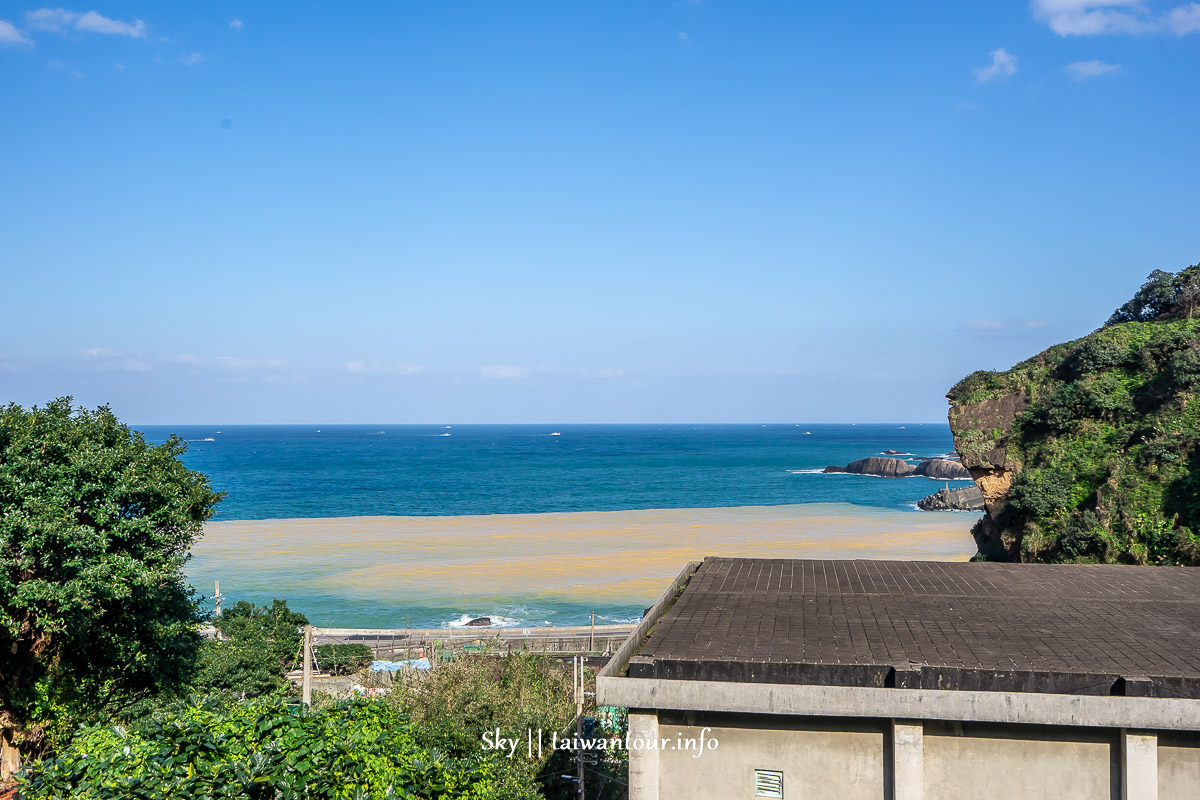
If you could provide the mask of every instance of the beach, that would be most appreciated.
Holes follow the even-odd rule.
[[[200,592],[211,595],[213,582],[220,579],[227,601],[283,598],[317,624],[356,626],[437,626],[482,613],[512,624],[581,624],[593,610],[606,623],[636,619],[686,563],[709,555],[778,558],[862,558],[967,560],[976,550],[968,530],[977,518],[975,514],[893,511],[831,502],[771,506],[443,516],[375,516],[209,522],[187,571]]]

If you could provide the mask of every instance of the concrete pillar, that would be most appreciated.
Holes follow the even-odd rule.
[[[659,728],[657,712],[636,711],[631,709],[628,715],[628,737],[629,745],[628,778],[629,800],[659,800],[659,750],[654,746],[659,738]],[[639,749],[636,744],[640,740],[643,746]]]
[[[923,800],[924,793],[923,772],[923,723],[919,721],[893,720],[891,730],[892,800]]]
[[[1120,735],[1122,800],[1158,800],[1157,736],[1154,732],[1132,731],[1123,728]]]

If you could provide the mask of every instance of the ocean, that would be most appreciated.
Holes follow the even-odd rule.
[[[149,440],[162,441],[172,432],[189,442],[185,463],[209,475],[215,489],[227,493],[215,519],[232,520],[389,515],[437,516],[674,508],[697,508],[839,502],[884,509],[913,509],[917,500],[936,490],[940,483],[922,478],[893,480],[862,476],[820,474],[820,470],[892,449],[920,456],[939,456],[952,451],[952,438],[946,424],[786,425],[536,425],[142,426]]]
[[[448,627],[485,615],[499,625],[584,624],[595,611],[598,622],[634,621],[687,561],[710,555],[804,557],[968,558],[975,549],[968,532],[977,515],[917,511],[914,503],[943,484],[923,477],[896,479],[821,473],[822,468],[891,450],[936,457],[953,449],[945,424],[789,425],[515,425],[142,426],[151,442],[176,434],[190,443],[183,459],[226,495],[193,552],[187,571],[199,593],[209,595],[219,579],[226,603],[283,598],[317,625],[345,627]]]

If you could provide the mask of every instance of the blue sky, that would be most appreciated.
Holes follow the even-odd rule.
[[[975,368],[1004,368],[1052,344],[1090,332],[1156,268],[1177,269],[1200,260],[1200,3],[1076,0],[1022,2],[475,2],[354,4],[130,3],[47,7],[0,1],[0,400],[32,405],[66,393],[140,423],[333,422],[927,421],[944,419],[946,388]]]

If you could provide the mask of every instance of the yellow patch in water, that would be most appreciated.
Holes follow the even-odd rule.
[[[582,601],[649,604],[686,562],[712,555],[775,558],[864,558],[966,560],[976,551],[968,530],[976,517],[957,513],[920,513],[867,509],[846,504],[807,504],[781,506],[430,517],[365,517],[214,522],[207,525],[204,538],[195,546],[189,574],[201,587],[220,579],[229,590],[261,592],[281,597],[315,593],[392,604],[400,597],[463,601],[471,598],[568,597]]]

